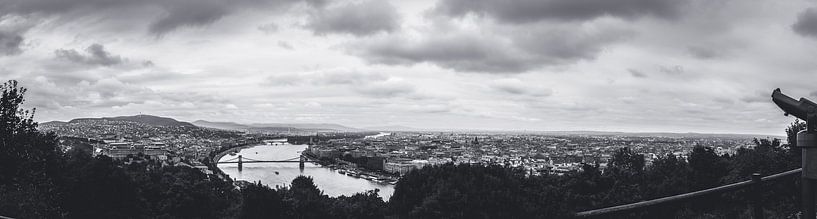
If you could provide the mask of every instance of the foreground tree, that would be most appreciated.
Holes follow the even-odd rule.
[[[54,178],[59,172],[60,163],[55,136],[43,134],[36,130],[37,124],[33,119],[34,110],[25,110],[20,107],[24,100],[25,88],[18,87],[17,81],[10,81],[3,83],[0,87],[2,94],[0,98],[0,209],[2,213],[25,218],[50,218],[62,216],[58,203],[60,194]]]
[[[488,166],[463,164],[459,165],[447,164],[439,166],[426,167],[421,170],[410,172],[399,181],[389,204],[392,214],[405,218],[558,218],[564,215],[563,207],[565,202],[562,193],[555,187],[560,184],[547,177],[540,178],[528,177],[522,169],[504,167],[495,165]]]

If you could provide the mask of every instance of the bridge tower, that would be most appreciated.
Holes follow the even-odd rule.
[[[305,167],[305,159],[306,159],[304,155],[300,155],[299,166],[300,170],[303,170]]]
[[[242,171],[243,170],[243,166],[242,155],[239,155],[238,158],[238,171]]]

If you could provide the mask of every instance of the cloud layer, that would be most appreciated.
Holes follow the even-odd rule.
[[[84,55],[77,51],[72,49],[68,50],[62,49],[55,50],[55,54],[58,59],[63,59],[72,62],[90,65],[95,65],[110,66],[120,64],[124,62],[124,59],[117,55],[113,55],[106,51],[103,45],[97,44],[92,44],[84,50],[88,55]]]
[[[255,8],[272,8],[297,2],[298,1],[280,0],[269,1],[249,0],[223,1],[219,0],[144,0],[122,1],[90,0],[3,0],[3,5],[0,9],[0,17],[9,15],[26,16],[56,16],[62,19],[69,20],[78,19],[86,16],[103,15],[111,17],[119,15],[145,16],[136,18],[132,21],[141,22],[149,22],[148,31],[153,34],[161,35],[183,27],[196,27],[210,24],[226,16],[239,11]]]
[[[799,14],[797,18],[797,22],[792,25],[792,29],[797,33],[804,36],[817,38],[817,9],[809,8]]]
[[[646,16],[650,16],[662,18],[674,18],[678,16],[686,1],[682,0],[513,0],[503,1],[481,0],[440,0],[436,10],[441,13],[452,16],[463,16],[469,14],[491,17],[502,22],[511,23],[527,23],[547,20],[558,21],[583,21],[590,20],[605,16],[610,16],[628,19],[634,19]]]
[[[372,63],[395,65],[410,65],[420,63],[431,63],[441,67],[463,72],[504,73],[515,73],[524,72],[547,66],[571,64],[581,60],[592,60],[608,44],[620,41],[629,37],[630,33],[624,30],[610,29],[595,29],[578,27],[546,27],[538,26],[534,28],[529,27],[505,29],[497,27],[497,35],[475,33],[477,32],[452,30],[453,33],[433,34],[421,39],[412,39],[402,36],[390,36],[352,46],[355,54]]]
[[[371,35],[380,32],[390,32],[399,28],[399,16],[397,10],[388,1],[376,0],[372,0],[364,2],[345,4],[328,8],[324,7],[320,7],[310,15],[308,22],[306,26],[314,31],[315,34],[320,35],[335,33],[344,33],[359,36]]]
[[[789,121],[767,98],[772,89],[779,87],[792,96],[816,98],[812,78],[817,72],[814,54],[817,36],[817,13],[812,1],[599,0],[429,0],[407,1],[383,0],[232,0],[144,0],[122,1],[94,0],[0,0],[0,80],[17,79],[30,90],[27,105],[38,108],[39,120],[65,120],[77,117],[106,116],[144,113],[176,117],[183,120],[209,120],[245,122],[330,122],[356,126],[402,125],[429,128],[715,132],[780,134]]]

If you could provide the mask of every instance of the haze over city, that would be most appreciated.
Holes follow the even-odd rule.
[[[246,123],[335,123],[355,127],[398,125],[429,129],[533,130],[582,130],[647,132],[745,133],[779,135],[792,120],[769,101],[772,89],[779,88],[795,97],[817,98],[814,85],[817,44],[817,12],[814,1],[714,1],[696,0],[618,1],[614,4],[599,3],[607,1],[479,1],[445,0],[398,1],[249,0],[227,1],[205,0],[143,1],[49,0],[0,0],[0,80],[16,79],[28,90],[25,108],[37,108],[37,121],[68,120],[75,118],[146,114],[165,116],[187,121],[201,120]]]

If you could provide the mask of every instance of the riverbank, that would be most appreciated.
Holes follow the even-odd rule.
[[[239,151],[243,149],[252,147],[257,146],[261,143],[257,142],[251,142],[253,143],[248,143],[236,145],[229,148],[220,152],[212,153],[209,158],[209,162],[206,164],[211,171],[221,179],[229,181],[233,181],[228,174],[224,173],[217,165],[219,160],[224,156],[231,153]]]
[[[379,183],[386,184],[395,185],[400,178],[364,169],[358,168],[338,167],[334,165],[329,165],[328,168],[336,171],[341,174],[343,174],[357,178],[363,179],[374,182]]]
[[[246,163],[240,172],[236,163],[217,164],[219,168],[228,175],[238,185],[240,181],[259,182],[272,188],[278,186],[287,187],[296,178],[301,175],[313,178],[316,185],[328,195],[336,197],[342,195],[349,196],[366,191],[377,190],[380,197],[387,201],[394,192],[394,186],[387,183],[378,183],[374,180],[367,180],[365,174],[355,177],[349,174],[339,173],[337,168],[333,168],[313,162],[308,162],[302,167],[296,162],[281,163],[272,162],[268,163]],[[247,148],[243,148],[239,151],[235,149],[226,153],[213,155],[223,155],[222,160],[232,159],[241,155],[245,158],[259,160],[286,160],[296,157],[301,156],[303,151],[307,149],[307,145],[295,145],[287,144],[273,146],[261,145]],[[310,161],[316,160],[312,157]],[[231,155],[230,152],[237,152]]]
[[[318,165],[320,165],[325,168],[328,168],[333,171],[337,171],[340,175],[341,174],[378,183],[395,185],[400,178],[392,175],[370,170],[363,168],[356,167],[357,165],[347,161],[336,158],[334,159],[320,159],[315,155],[305,150],[301,153],[309,159],[316,160]]]
[[[218,154],[214,156],[212,160],[216,162],[216,163],[224,156],[231,153],[236,153],[243,149],[249,148],[257,146],[261,146],[257,144],[253,144],[251,145],[245,145],[233,147],[229,149],[219,153]]]

